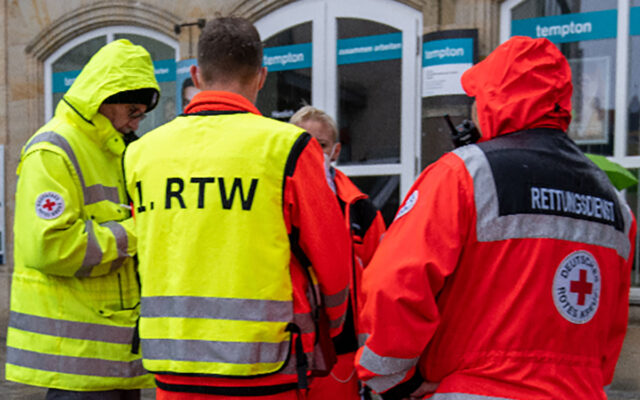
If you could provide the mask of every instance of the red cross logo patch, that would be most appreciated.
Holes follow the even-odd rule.
[[[584,324],[591,320],[597,311],[599,303],[601,280],[599,267],[593,255],[586,251],[577,251],[568,255],[561,263],[556,271],[553,284],[553,295],[554,303],[559,313],[570,322],[577,324]]]
[[[52,219],[56,218],[61,215],[65,208],[65,204],[63,198],[58,193],[52,192],[44,192],[37,197],[35,205],[35,209],[36,213],[40,218],[47,219]]]

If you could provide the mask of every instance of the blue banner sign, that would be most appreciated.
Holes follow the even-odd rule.
[[[263,65],[267,67],[269,72],[290,70],[311,68],[312,64],[312,43],[304,43],[301,44],[264,48]]]
[[[52,87],[53,93],[65,93],[73,83],[82,70],[71,71],[52,73]],[[157,82],[166,82],[175,81],[176,75],[176,60],[169,59],[153,62]]]
[[[185,79],[190,77],[190,67],[193,65],[197,65],[197,59],[193,58],[194,59],[188,59],[182,60],[177,62],[176,69],[176,82],[180,82]]]
[[[73,71],[53,73],[52,80],[52,87],[53,93],[65,93],[68,89],[73,83],[80,72],[80,70]]]
[[[633,35],[640,35],[640,7],[632,7],[630,10],[630,34]]]
[[[423,44],[423,52],[422,63],[423,67],[436,65],[449,64],[473,64],[473,38],[454,38],[452,39],[446,39],[429,41]]]
[[[176,69],[176,103],[175,101],[176,109],[176,115],[180,115],[188,102],[198,90],[195,87],[191,79],[190,68],[193,65],[197,65],[197,59],[186,59],[177,62]]]
[[[157,61],[153,63],[155,76],[158,82],[170,82],[175,81],[176,77],[176,61],[172,59],[163,60]]]
[[[345,39],[338,40],[337,47],[337,64],[341,65],[385,60],[400,59],[402,56],[402,32]]]
[[[511,35],[529,36],[535,38],[546,38],[555,43],[560,43],[602,39],[615,38],[617,34],[617,9],[582,13],[569,14],[536,18],[513,20],[511,23]]]

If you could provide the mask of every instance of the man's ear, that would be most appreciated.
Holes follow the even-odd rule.
[[[267,75],[268,72],[267,67],[261,67],[259,74],[260,72],[260,74],[258,90],[261,90],[263,87],[265,83]]]
[[[200,74],[200,70],[198,66],[196,65],[192,65],[189,70],[190,72],[191,78],[194,84],[194,85],[197,89],[202,90],[201,83],[202,82]]]

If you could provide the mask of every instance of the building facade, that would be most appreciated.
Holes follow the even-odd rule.
[[[630,169],[637,177],[640,169],[640,0],[186,0],[66,0],[17,0],[0,2],[0,48],[5,51],[0,63],[0,177],[0,325],[4,336],[8,314],[12,259],[12,232],[16,170],[20,151],[26,140],[52,115],[56,105],[83,65],[98,48],[110,41],[124,37],[150,50],[162,92],[160,105],[141,123],[140,135],[180,114],[187,67],[193,63],[200,22],[221,15],[245,16],[255,23],[265,44],[265,64],[270,71],[257,106],[267,116],[285,120],[304,103],[324,109],[338,121],[343,147],[338,166],[368,193],[389,223],[405,193],[422,169],[453,148],[444,115],[450,115],[455,124],[470,116],[470,102],[459,86],[459,74],[512,35],[544,36],[556,43],[569,60],[574,76],[574,115],[570,134],[584,151],[604,155]],[[612,389],[640,393],[640,286],[640,269],[634,268],[629,330]],[[627,188],[627,198],[635,213],[639,216],[638,186]]]

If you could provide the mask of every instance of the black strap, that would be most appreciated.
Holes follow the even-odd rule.
[[[384,400],[400,400],[406,398],[417,389],[419,388],[424,381],[417,367],[415,373],[409,380],[408,380],[396,386],[385,392],[380,393],[380,397]]]
[[[292,332],[296,334],[295,344],[296,360],[296,368],[298,380],[297,388],[303,390],[308,388],[308,383],[307,374],[309,367],[307,358],[304,351],[302,340],[302,336],[300,328],[296,325],[291,323],[287,326],[286,330]]]
[[[139,316],[136,320],[136,324],[134,330],[132,341],[132,345],[131,352],[134,354],[139,354],[140,343],[139,326],[140,317]]]
[[[172,392],[193,393],[202,394],[217,395],[242,397],[247,396],[262,396],[273,395],[298,389],[296,383],[281,384],[268,386],[258,386],[252,387],[242,386],[238,387],[218,386],[202,386],[186,385],[170,384],[162,382],[156,379],[156,386],[162,390]]]
[[[375,219],[378,211],[369,198],[362,198],[350,205],[350,223],[352,232],[353,232],[363,240],[369,228]]]

